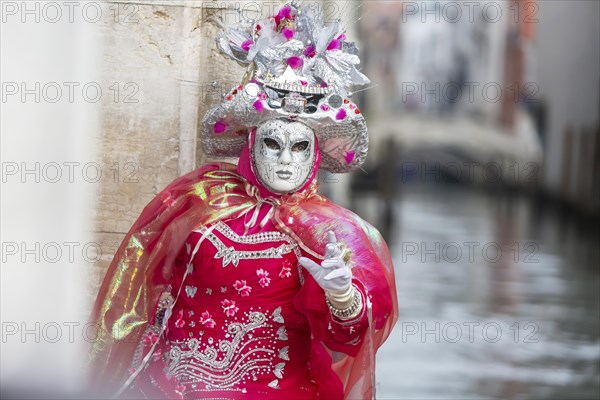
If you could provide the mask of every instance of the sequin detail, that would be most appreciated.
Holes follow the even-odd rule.
[[[279,347],[281,340],[287,340],[284,325],[275,330],[277,324],[283,323],[283,317],[275,319],[275,311],[270,316],[261,312],[251,311],[244,314],[242,322],[230,322],[224,327],[230,340],[194,339],[171,342],[172,346],[169,352],[168,374],[176,378],[178,382],[192,391],[197,391],[190,386],[202,384],[208,389],[239,391],[243,383],[251,380],[256,381],[258,375],[270,375],[274,378],[283,379],[286,363],[289,359],[288,352],[289,346]],[[278,362],[274,360],[285,360]],[[280,310],[276,313],[280,315]]]
[[[282,309],[280,308],[282,307],[279,307],[275,309],[272,314],[272,317],[275,322],[284,323],[284,320],[281,314]]]
[[[189,298],[193,298],[197,292],[197,287],[190,286],[186,286],[185,291],[187,295]]]
[[[283,341],[287,341],[288,339],[288,338],[285,326],[281,326],[278,330],[277,333],[278,339]]]
[[[263,250],[247,251],[236,250],[233,246],[227,247],[212,231],[207,235],[207,239],[214,245],[217,250],[216,259],[222,258],[222,266],[225,267],[232,263],[236,268],[240,260],[245,259],[265,259],[282,258],[284,254],[294,251],[298,259],[301,255],[298,246],[290,237],[279,232],[266,232],[245,236],[240,236],[234,232],[231,228],[221,221],[215,225],[215,229],[233,242],[244,244],[253,244],[268,243],[280,241],[286,242],[276,247]],[[206,229],[200,232],[205,233]]]
[[[283,359],[284,360],[289,360],[289,354],[288,356],[289,346],[282,347],[284,348],[279,349],[279,358]]]
[[[224,235],[225,237],[234,242],[244,244],[255,244],[268,243],[282,241],[295,245],[295,243],[291,237],[278,231],[263,232],[244,236],[240,236],[231,229],[228,225],[221,221],[220,221],[215,224],[215,230]]]

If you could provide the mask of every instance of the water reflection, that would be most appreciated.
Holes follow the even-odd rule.
[[[599,260],[597,235],[581,229],[569,218],[562,218],[560,213],[542,207],[525,197],[500,195],[457,186],[430,188],[421,186],[403,188],[402,196],[395,203],[396,224],[389,241],[395,261],[400,307],[400,319],[391,337],[378,354],[378,399],[557,398],[599,398],[600,383]],[[359,202],[360,213],[375,220],[380,201],[374,195]]]

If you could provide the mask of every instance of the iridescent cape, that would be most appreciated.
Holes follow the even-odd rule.
[[[91,349],[89,362],[92,388],[97,393],[114,393],[127,379],[135,349],[152,316],[155,306],[173,271],[174,261],[190,232],[217,221],[239,217],[255,208],[262,200],[252,184],[236,173],[236,166],[228,163],[214,163],[202,167],[174,181],[147,205],[124,239],[109,267],[92,312],[91,320],[99,331]],[[367,399],[373,396],[374,384],[375,352],[388,336],[397,318],[397,306],[394,274],[388,248],[377,230],[353,213],[337,205],[316,192],[316,184],[303,191],[283,196],[276,200],[273,220],[277,228],[295,238],[302,249],[314,257],[322,260],[328,231],[333,230],[339,240],[343,240],[352,251],[354,277],[360,280],[368,291],[370,328],[361,347],[354,356],[334,353],[334,369],[344,383],[346,398]],[[309,277],[295,299],[295,303],[305,314],[311,324],[329,312],[323,297],[313,296],[316,282]],[[314,341],[320,342],[323,333],[313,330]]]

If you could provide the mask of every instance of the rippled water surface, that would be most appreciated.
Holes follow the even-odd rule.
[[[400,318],[391,336],[378,353],[378,399],[468,399],[493,398],[600,399],[600,319],[598,238],[578,226],[571,217],[540,207],[527,198],[492,194],[463,187],[423,188],[413,189],[405,188],[394,205],[395,221],[389,241],[395,263],[400,309]],[[367,217],[375,215],[380,205],[375,197],[360,203],[360,212]]]

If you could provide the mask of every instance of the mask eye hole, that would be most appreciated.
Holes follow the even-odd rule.
[[[264,141],[265,146],[270,149],[275,150],[279,150],[281,149],[277,141],[269,138],[265,138]]]
[[[296,152],[300,152],[304,151],[308,148],[309,144],[309,142],[307,141],[302,141],[294,144],[292,148],[292,151]]]

